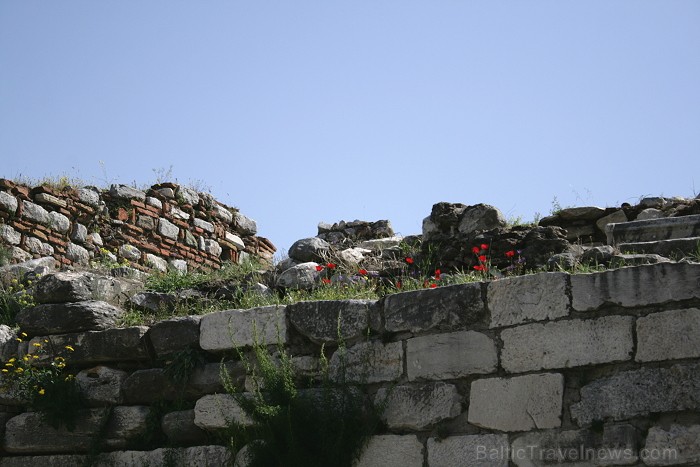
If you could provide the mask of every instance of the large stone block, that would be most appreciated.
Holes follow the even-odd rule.
[[[501,332],[501,338],[504,344],[501,356],[501,364],[506,371],[513,373],[545,369],[569,368],[579,366],[629,360],[633,351],[633,339],[632,334],[633,318],[628,316],[609,316],[594,320],[571,320],[546,323],[535,323],[506,329]]]
[[[532,275],[518,276],[490,282],[487,291],[487,302],[491,315],[491,328],[522,323],[528,321],[539,321],[555,319],[568,315],[569,300],[566,293],[568,273],[541,273]]]
[[[0,467],[31,467],[40,466],[63,467],[73,467],[87,464],[88,458],[86,455],[55,455],[35,456],[26,456],[4,457],[0,457]],[[111,467],[115,464],[109,464]]]
[[[35,284],[34,297],[37,303],[56,303],[75,302],[91,300],[100,300],[115,304],[124,303],[128,295],[143,287],[139,281],[98,275],[90,272],[58,272],[44,276]]]
[[[655,219],[641,220],[615,224],[609,224],[606,229],[607,239],[607,243],[611,245],[615,245],[620,243],[643,242],[700,236],[700,215],[688,215],[690,216],[668,217]]]
[[[634,307],[659,304],[676,301],[700,298],[700,288],[698,284],[700,280],[700,264],[676,263],[660,263],[658,264],[624,268],[592,274],[576,274],[571,276],[572,307],[578,311],[588,311],[597,309],[606,304],[620,305],[626,307]]]
[[[23,199],[22,204],[22,214],[25,219],[35,222],[39,224],[48,226],[50,222],[50,219],[48,211],[39,205]]]
[[[233,215],[234,219],[234,224],[236,228],[236,231],[246,236],[255,235],[257,232],[257,226],[256,221],[247,217],[239,212],[235,212]]]
[[[110,419],[107,425],[104,440],[104,446],[110,449],[123,449],[133,444],[147,432],[147,419],[151,408],[143,406],[119,406],[113,408]]]
[[[195,425],[204,430],[209,431],[229,428],[232,422],[246,426],[250,426],[255,422],[248,416],[234,397],[228,394],[205,395],[195,403],[195,417],[194,421]]]
[[[287,342],[287,327],[284,306],[267,306],[245,310],[228,310],[212,313],[202,316],[200,323],[200,347],[205,350],[212,351],[223,351],[243,346],[251,346],[256,343],[266,345]]]
[[[452,467],[459,466],[482,467],[507,467],[509,458],[508,435],[486,434],[482,435],[451,436],[443,439],[429,438],[427,442],[428,458],[428,466],[433,467]]]
[[[92,368],[80,371],[76,376],[76,380],[87,404],[91,406],[106,406],[115,405],[123,403],[122,385],[128,376],[128,372],[103,366],[97,366]]]
[[[462,328],[482,320],[485,314],[485,308],[481,295],[481,283],[471,283],[388,295],[384,302],[385,327],[388,332],[408,331],[415,332],[425,331],[434,329],[451,330]]]
[[[342,348],[337,350],[330,359],[329,366],[330,376],[333,381],[347,381],[363,383],[373,383],[398,380],[403,372],[403,348],[401,342],[384,344],[380,342],[372,341],[357,344],[347,349]]]
[[[675,310],[656,313],[637,319],[637,349],[636,360],[641,362],[700,357],[700,309],[695,308],[680,310]]]
[[[662,427],[656,426],[650,428],[647,435],[645,447],[641,452],[641,456],[645,465],[660,465],[664,466],[693,464],[696,465],[700,462],[700,425],[681,426],[683,425],[672,424],[667,430]]]
[[[454,385],[441,382],[411,386],[401,385],[390,389],[382,388],[377,392],[375,399],[375,406],[386,406],[381,416],[390,429],[405,429],[418,431],[446,419],[455,417],[461,413],[461,397]]]
[[[82,331],[91,331],[107,329],[114,326],[119,318],[123,315],[124,311],[105,302],[91,300],[79,302],[50,304],[42,304],[29,308],[22,309],[17,315],[16,320],[21,329],[30,335],[38,335],[68,333]]]
[[[164,237],[169,238],[173,240],[177,240],[179,233],[179,227],[171,222],[165,218],[159,218],[158,223],[157,232]]]
[[[354,467],[423,467],[423,445],[415,435],[390,435],[380,435],[371,437],[359,460],[354,465]]]
[[[498,361],[496,346],[493,340],[484,334],[473,331],[458,331],[450,333],[428,335],[416,337],[407,340],[407,365],[408,379],[411,381],[419,379],[451,379],[476,374],[485,374],[495,371]]]
[[[16,198],[10,194],[6,192],[0,191],[0,209],[1,209],[13,215],[16,213],[18,206],[18,202]]]
[[[492,378],[475,380],[471,385],[468,421],[473,424],[486,428],[509,432],[554,428],[561,426],[561,416],[562,410],[564,377],[560,374],[547,373],[526,375],[510,378]]]
[[[185,389],[184,385],[176,384],[167,374],[162,368],[147,368],[149,369],[137,370],[127,377],[122,386],[122,390],[126,403],[131,404],[151,404],[159,400],[174,400],[179,399],[185,395]],[[155,392],[153,388],[159,388]]]
[[[651,413],[672,412],[686,410],[700,410],[700,364],[695,364],[675,365],[669,368],[646,368],[622,372],[615,375],[597,380],[581,388],[581,400],[570,407],[572,419],[580,426],[588,425],[597,420],[624,420],[639,416],[645,416]]]
[[[195,414],[194,409],[190,410],[171,412],[162,417],[161,428],[171,444],[177,445],[188,444],[205,444],[208,437],[206,432],[194,424]]]
[[[141,201],[145,201],[146,196],[145,192],[124,184],[112,184],[109,191],[109,195],[115,198],[126,200],[135,199]]]
[[[201,316],[181,316],[158,322],[151,327],[148,333],[149,338],[157,357],[163,357],[176,352],[190,348],[199,348],[200,326]]]
[[[312,341],[321,344],[339,343],[339,340],[349,344],[366,335],[370,328],[370,323],[379,321],[379,308],[375,300],[343,300],[341,301],[317,301],[301,302],[287,306],[290,323],[300,332]]]

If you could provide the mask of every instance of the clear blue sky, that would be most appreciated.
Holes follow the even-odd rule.
[[[481,0],[223,1],[0,0],[0,176],[11,178],[69,175],[99,185],[118,182],[149,185],[172,167],[172,179],[209,189],[214,196],[258,221],[260,233],[284,250],[299,238],[315,236],[318,221],[389,219],[398,233],[420,233],[421,223],[435,202],[491,203],[510,217],[548,214],[555,196],[561,205],[614,205],[646,195],[691,196],[700,190],[700,2],[694,0],[506,1]]]

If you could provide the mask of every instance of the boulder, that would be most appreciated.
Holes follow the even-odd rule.
[[[475,232],[489,230],[497,228],[505,227],[507,223],[501,212],[495,207],[485,204],[479,204],[466,207],[460,217],[458,228],[459,233],[468,235]]]
[[[36,303],[62,303],[95,300],[99,300],[114,304],[120,304],[125,302],[128,295],[143,286],[140,282],[132,280],[99,275],[89,272],[59,272],[45,275],[35,284],[34,296]]]
[[[323,262],[325,256],[328,252],[330,247],[329,243],[317,237],[310,237],[312,238],[301,239],[295,242],[290,248],[288,253],[290,258],[300,262]]]
[[[51,304],[42,304],[29,308],[22,309],[16,316],[17,323],[23,331],[31,335],[61,334],[82,331],[104,330],[115,326],[118,319],[123,315],[124,311],[104,301],[88,300],[89,301]]]
[[[94,407],[115,405],[123,403],[123,399],[121,387],[128,375],[127,372],[100,365],[92,368],[80,371],[76,376],[76,380],[83,396],[88,405]]]
[[[277,278],[276,285],[280,287],[299,289],[311,289],[317,284],[320,272],[315,269],[319,265],[314,262],[307,262],[305,263],[301,263],[286,270]]]

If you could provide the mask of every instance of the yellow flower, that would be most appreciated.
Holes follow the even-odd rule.
[[[43,345],[40,343],[33,343],[32,345],[35,347],[40,347]]]
[[[23,332],[22,331],[21,336],[26,337],[28,337],[27,333]]]
[[[20,338],[16,338],[17,341],[21,343],[22,342],[24,341]]]
[[[43,388],[41,388],[38,392],[39,395],[44,395],[45,393],[45,389]]]
[[[8,373],[9,371],[8,369],[4,368],[1,370],[3,373]]]
[[[49,343],[49,340],[48,339],[44,339],[44,343]]]
[[[29,360],[29,356],[25,355],[23,358],[23,361],[27,362]]]
[[[8,363],[12,363],[16,361],[16,359],[17,358],[13,357],[9,359],[8,362]]]
[[[65,348],[67,350],[71,351],[71,352],[75,350],[72,346],[68,345],[66,345]]]
[[[9,362],[4,365],[7,367],[12,367],[14,366],[12,362]]]
[[[19,367],[14,371],[17,373],[22,373],[24,372],[24,368],[20,367]]]
[[[31,358],[35,359],[39,359],[39,356],[35,354],[31,356],[33,357]]]

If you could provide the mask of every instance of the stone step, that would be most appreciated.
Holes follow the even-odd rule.
[[[628,243],[651,242],[665,240],[687,238],[700,236],[700,215],[691,215],[689,216],[673,217],[609,224],[606,227],[607,244],[612,245],[616,245]]]
[[[694,237],[656,241],[644,242],[622,243],[617,246],[622,253],[633,253],[656,254],[669,258],[677,258],[691,255],[700,251],[700,236]]]

